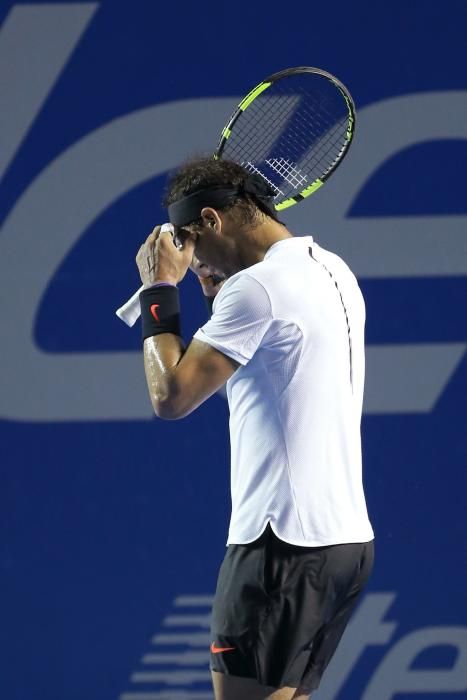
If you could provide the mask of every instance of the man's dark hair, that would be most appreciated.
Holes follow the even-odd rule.
[[[203,157],[191,160],[184,164],[169,180],[163,202],[165,208],[182,198],[201,190],[211,187],[240,187],[251,173],[235,162],[226,160],[216,160],[211,157]],[[226,206],[222,207],[222,212],[234,208],[238,223],[255,225],[260,222],[262,214],[270,217],[277,221],[276,216],[257,198],[253,194],[242,192],[233,198]]]

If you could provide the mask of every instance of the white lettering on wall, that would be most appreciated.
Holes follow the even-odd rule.
[[[0,404],[0,417],[24,421],[81,421],[150,418],[152,413],[145,385],[141,359],[138,353],[51,354],[41,351],[34,343],[32,332],[37,311],[46,288],[70,250],[90,224],[111,204],[136,186],[175,167],[191,152],[211,150],[218,133],[238,98],[210,98],[157,105],[120,117],[92,132],[58,156],[37,177],[17,201],[5,221],[0,239],[0,277],[3,287],[0,302],[3,331]],[[313,206],[296,206],[287,214],[289,226],[298,233],[313,232],[321,243],[342,254],[358,275],[368,277],[467,274],[467,238],[465,234],[465,217],[347,219],[346,214],[356,196],[378,167],[401,149],[427,139],[464,138],[467,92],[445,92],[397,97],[368,106],[360,111],[358,134],[352,156],[313,200]],[[430,412],[465,353],[466,344],[369,346],[364,410],[368,413]],[[70,5],[70,30],[54,56],[53,65],[39,92],[26,80],[22,88],[29,106],[13,140],[16,148],[59,70],[59,61],[66,62],[95,5]],[[32,29],[26,13],[40,8],[24,5],[21,18],[27,34]],[[4,25],[0,34],[0,56],[11,43]],[[50,42],[54,45],[54,35],[63,29],[50,21]],[[16,293],[21,271],[21,295]],[[41,41],[47,43],[42,23]]]

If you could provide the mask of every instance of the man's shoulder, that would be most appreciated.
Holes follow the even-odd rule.
[[[228,305],[232,303],[236,304],[245,302],[246,303],[258,296],[264,296],[268,297],[265,285],[261,281],[261,276],[252,269],[258,266],[254,265],[238,272],[233,275],[226,280],[215,299],[213,307],[214,312],[222,306]]]
[[[347,262],[339,255],[317,244],[315,244],[314,250],[316,259],[318,259],[324,265],[328,264],[348,277],[354,279],[356,282],[356,276]]]

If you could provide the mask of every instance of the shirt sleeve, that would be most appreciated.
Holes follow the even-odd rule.
[[[272,322],[271,304],[267,292],[261,284],[247,273],[243,273],[229,280],[224,284],[215,301],[213,314],[210,320],[195,333],[194,338],[208,344],[243,365],[247,364],[260,346],[262,341]]]

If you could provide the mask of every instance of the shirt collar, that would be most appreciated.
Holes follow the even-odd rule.
[[[289,248],[294,246],[298,246],[301,244],[304,246],[309,246],[313,244],[313,238],[310,234],[306,236],[293,236],[293,237],[280,240],[273,244],[267,251],[264,258],[265,259],[279,252],[283,252],[285,248]]]

